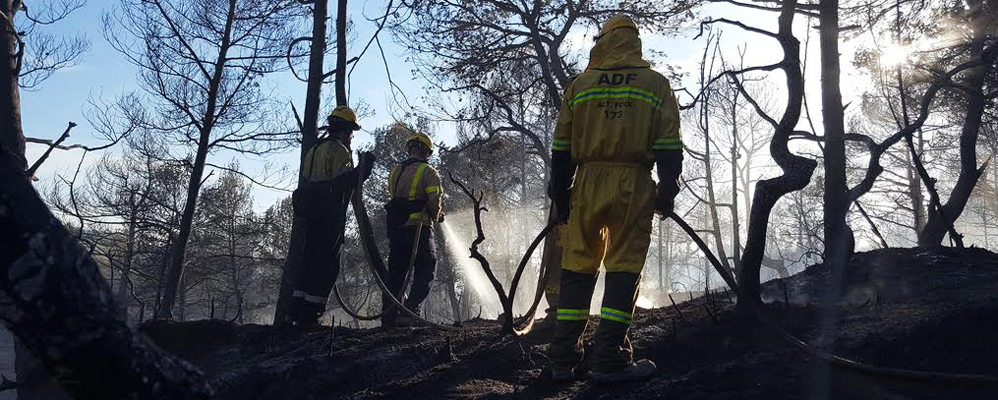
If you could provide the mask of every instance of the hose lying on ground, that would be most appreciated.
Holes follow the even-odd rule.
[[[884,367],[870,365],[817,349],[786,331],[756,307],[752,308],[756,311],[751,314],[790,345],[818,359],[828,362],[837,367],[866,374],[909,380],[926,381],[934,381],[939,380],[993,385],[998,383],[998,377],[985,375],[936,372]],[[371,225],[364,206],[362,194],[363,183],[366,177],[360,176],[354,194],[354,206],[361,232],[362,241],[367,242],[362,247],[365,254],[365,258],[378,286],[395,307],[398,307],[408,315],[423,323],[443,330],[460,331],[462,328],[434,323],[426,320],[405,307],[387,287],[378,271],[371,250],[377,248],[375,243],[371,243]],[[737,293],[737,285],[730,273],[723,267],[696,232],[679,216],[673,212],[668,214],[700,248],[731,289]],[[527,262],[538,244],[558,223],[550,222],[537,236],[523,257],[516,273],[509,298],[510,303],[515,295],[515,289]],[[535,299],[530,309],[521,321],[525,321],[528,325],[515,331],[517,335],[526,334],[532,328],[534,315],[548,277],[547,271],[542,271]],[[345,305],[334,285],[334,291],[341,306]],[[360,317],[352,314],[356,318]]]

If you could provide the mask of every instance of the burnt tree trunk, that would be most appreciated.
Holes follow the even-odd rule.
[[[192,231],[192,225],[210,143],[212,130],[215,124],[215,114],[229,48],[236,11],[236,0],[229,0],[227,17],[218,56],[214,66],[213,76],[209,83],[207,98],[207,103],[199,131],[198,145],[190,178],[188,184],[186,201],[181,218],[179,232],[171,250],[170,264],[167,273],[163,302],[156,319],[173,319],[173,306],[180,288],[187,245]]]
[[[919,246],[928,247],[941,245],[950,225],[954,224],[963,211],[977,183],[984,171],[984,167],[978,167],[976,150],[978,138],[986,105],[986,98],[982,92],[986,75],[994,66],[986,63],[969,70],[962,84],[968,89],[963,92],[966,98],[966,112],[960,138],[960,172],[956,183],[945,205],[942,206],[943,214],[933,207],[929,209],[928,220],[918,239]],[[988,35],[983,0],[967,0],[972,9],[977,11],[971,13],[972,40],[971,47],[971,57],[984,57],[985,40]]]
[[[804,188],[809,183],[817,162],[794,154],[788,148],[789,138],[800,120],[804,90],[804,83],[800,59],[800,43],[793,35],[792,27],[797,1],[791,0],[782,4],[779,19],[779,28],[776,38],[780,43],[784,56],[779,66],[785,73],[787,85],[787,106],[781,119],[776,125],[770,148],[771,156],[783,172],[780,176],[764,180],[757,183],[750,215],[747,239],[742,261],[742,268],[739,283],[739,307],[754,307],[760,300],[760,272],[765,251],[769,219],[770,215],[778,200],[785,195]],[[739,90],[745,89],[739,84]],[[757,108],[757,112],[763,112]]]
[[[346,90],[346,75],[347,53],[346,33],[347,29],[347,0],[338,0],[336,25],[336,33],[337,55],[335,89],[337,106],[344,105],[348,105],[348,100]]]
[[[922,185],[920,177],[914,167],[910,152],[904,151],[904,159],[907,165],[906,170],[906,175],[908,182],[908,195],[911,201],[911,206],[913,210],[913,225],[916,235],[924,229],[925,221],[924,197],[922,194]]]
[[[741,245],[738,203],[738,168],[737,161],[740,156],[738,149],[738,139],[739,137],[737,111],[737,103],[740,93],[735,92],[731,105],[730,114],[732,125],[732,143],[730,151],[732,180],[731,187],[732,241],[732,264],[735,277],[740,274],[741,254],[740,255]]]
[[[131,276],[135,250],[135,244],[138,228],[138,211],[139,204],[136,199],[138,193],[132,192],[129,196],[129,216],[125,248],[124,263],[120,278],[120,282],[116,296],[118,301],[122,308],[126,323],[129,318],[128,309],[128,296],[131,286]]]
[[[328,0],[316,0],[313,4],[313,26],[311,40],[308,79],[304,113],[301,127],[302,143],[299,164],[299,172],[304,166],[305,156],[318,140],[317,133],[324,69],[324,60],[326,45],[327,18]],[[293,285],[297,282],[302,271],[304,264],[302,253],[304,246],[304,237],[302,229],[302,222],[296,215],[292,221],[292,226],[289,242],[289,247],[283,269],[280,290],[275,310],[274,323],[279,325],[289,317],[289,307],[294,289]],[[298,181],[301,185],[301,174]]]
[[[78,400],[91,399],[145,398],[154,399],[207,399],[211,392],[200,372],[185,362],[173,358],[155,346],[143,335],[133,332],[122,317],[111,289],[101,275],[95,262],[50,212],[24,176],[24,169],[9,157],[0,157],[0,244],[0,303],[0,319],[68,393]]]
[[[839,28],[839,0],[820,0],[820,28],[822,111],[825,143],[824,154],[825,183],[824,188],[824,262],[836,269],[844,268],[853,250],[853,234],[846,221],[850,203],[847,198],[844,110],[842,101],[840,81]]]
[[[17,166],[23,171],[28,167],[25,157],[25,139],[21,122],[19,91],[20,60],[23,54],[23,46],[17,33],[10,28],[14,26],[14,18],[21,2],[17,0],[0,0],[0,11],[7,17],[7,21],[0,21],[0,48],[4,52],[4,56],[0,63],[0,122],[0,129],[3,133],[0,137],[0,155],[7,155],[13,157]]]

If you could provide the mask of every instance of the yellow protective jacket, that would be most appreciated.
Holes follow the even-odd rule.
[[[601,37],[592,50],[588,69],[572,81],[567,88],[552,144],[552,184],[556,198],[571,189],[571,210],[566,228],[562,264],[564,269],[582,274],[595,274],[602,264],[608,272],[641,273],[649,244],[657,190],[650,174],[653,165],[657,162],[665,177],[674,180],[681,170],[682,146],[679,129],[679,108],[668,79],[650,68],[650,64],[641,58],[641,42],[635,29],[613,29]]]
[[[566,91],[551,150],[571,152],[571,159],[581,166],[589,162],[619,162],[640,164],[650,169],[656,159],[653,151],[681,150],[679,107],[668,79],[650,68],[650,64],[642,58],[641,42],[636,31],[629,29],[616,29],[603,36],[591,50],[590,62],[586,71],[571,82]]]
[[[412,213],[404,226],[415,226],[421,221],[426,226],[430,226],[439,219],[442,209],[442,199],[443,191],[438,171],[423,160],[410,160],[390,170],[388,182],[388,188],[391,199],[406,199],[410,201],[425,201],[425,205],[422,210]]]
[[[321,182],[330,181],[353,168],[353,162],[350,150],[337,140],[328,139],[322,141],[307,152],[305,156],[301,174],[302,178],[310,182]]]

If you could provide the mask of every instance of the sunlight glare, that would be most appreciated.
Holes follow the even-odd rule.
[[[645,297],[641,296],[640,295],[638,299],[635,303],[636,307],[644,309],[649,309],[653,308],[653,304],[651,300]]]
[[[898,45],[890,45],[890,46],[882,50],[880,56],[880,65],[885,68],[895,68],[903,65],[907,63],[911,54],[911,50],[908,46]]]

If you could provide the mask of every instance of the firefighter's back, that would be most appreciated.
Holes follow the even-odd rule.
[[[591,69],[575,79],[567,94],[566,101],[573,114],[573,123],[571,131],[573,159],[581,165],[594,162],[626,163],[637,164],[650,168],[654,162],[653,145],[654,132],[660,129],[662,106],[672,93],[667,78],[647,67],[612,69],[611,70]]]

